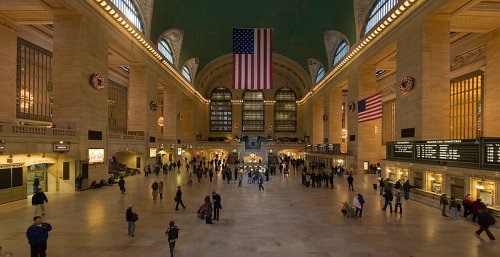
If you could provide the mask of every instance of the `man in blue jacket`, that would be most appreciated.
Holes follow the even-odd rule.
[[[52,226],[48,223],[43,222],[41,216],[36,216],[32,219],[34,220],[34,224],[29,227],[26,232],[26,235],[31,248],[31,257],[46,257],[46,253],[48,236],[48,232],[52,230]]]

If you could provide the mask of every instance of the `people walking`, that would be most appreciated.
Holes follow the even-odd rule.
[[[31,250],[31,257],[46,257],[47,244],[48,236],[48,232],[52,230],[52,226],[49,223],[43,222],[42,217],[36,215],[33,219],[34,223],[27,229],[26,234]]]
[[[394,211],[397,213],[398,208],[399,206],[399,213],[402,214],[402,195],[400,191],[398,190],[396,194],[396,199]]]
[[[177,211],[179,210],[178,207],[180,203],[184,210],[186,207],[183,202],[182,199],[182,195],[181,186],[178,186],[178,191],[177,189],[176,195],[174,199],[176,203],[176,207],[175,210]]]
[[[481,211],[481,210],[486,209],[486,205],[484,204],[480,198],[479,198],[474,201],[472,206],[473,222],[476,222],[477,218],[479,215]]]
[[[214,218],[212,219],[219,221],[219,215],[221,208],[222,210],[221,200],[221,196],[214,191],[212,193],[212,197],[214,212]]]
[[[459,220],[459,207],[460,207],[458,202],[454,196],[451,197],[451,198],[449,207],[451,212],[451,219],[454,220]]]
[[[446,209],[449,204],[448,199],[446,194],[442,194],[440,198],[440,204],[442,212],[442,216],[447,217],[449,216],[447,215],[446,214]]]
[[[173,254],[175,246],[175,244],[178,238],[178,235],[180,230],[175,224],[173,220],[169,222],[169,227],[166,231],[165,234],[167,235],[169,244],[170,256],[171,257],[175,256]]]
[[[32,204],[35,208],[34,212],[34,216],[37,216],[38,214],[38,210],[40,209],[42,217],[44,214],[45,216],[45,203],[48,203],[48,201],[47,197],[43,192],[42,188],[39,188],[37,192],[32,196]]]
[[[348,178],[347,179],[348,183],[349,191],[354,191],[353,185],[354,179],[352,175],[353,174],[349,174]]]
[[[242,186],[243,175],[241,173],[238,180],[238,187],[241,188]]]
[[[262,174],[259,174],[258,182],[259,190],[260,192],[261,188],[263,192],[264,191],[264,187],[263,186],[264,180]]]
[[[210,201],[210,196],[207,195],[204,200],[205,206],[205,214],[206,224],[213,224],[212,219],[212,213],[213,209],[211,199]]]
[[[387,189],[384,194],[385,203],[383,209],[381,210],[386,211],[387,206],[391,207],[390,208],[390,212],[392,215],[392,207],[393,195],[391,191],[391,189]]]
[[[40,185],[40,181],[37,175],[36,174],[33,182],[33,194],[37,193]]]
[[[120,191],[123,193],[121,194],[124,194],[126,190],[125,187],[125,181],[123,177],[124,176],[120,176],[120,179],[118,183]]]
[[[163,181],[160,181],[159,184],[158,192],[159,192],[160,199],[163,199],[163,193],[164,185]]]
[[[490,240],[496,240],[494,236],[489,229],[490,226],[494,225],[496,221],[495,221],[494,217],[490,214],[486,208],[484,208],[480,210],[478,217],[478,223],[480,227],[478,231],[474,232],[479,237],[482,232],[485,231]]]
[[[156,200],[157,199],[159,186],[158,182],[155,180],[152,184],[151,186],[152,190],[153,201],[154,200]]]
[[[138,219],[138,217],[137,213],[134,213],[132,209],[133,209],[133,205],[129,205],[126,211],[126,220],[128,224],[128,236],[134,237],[135,235],[135,223]]]
[[[385,184],[383,178],[381,178],[379,182],[379,186],[380,194],[382,197],[385,191]]]

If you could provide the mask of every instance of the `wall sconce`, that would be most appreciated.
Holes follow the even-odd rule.
[[[30,152],[29,154],[28,152],[27,157],[31,157]]]
[[[43,153],[42,156],[42,158],[45,158],[45,153]]]
[[[13,158],[13,155],[11,154],[9,154],[8,158]]]

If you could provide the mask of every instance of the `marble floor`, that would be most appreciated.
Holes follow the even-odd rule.
[[[402,215],[381,211],[382,199],[371,187],[376,178],[370,175],[355,176],[355,193],[347,191],[346,179],[336,179],[336,189],[316,188],[307,188],[301,185],[299,173],[293,174],[287,179],[277,176],[265,183],[265,192],[259,192],[257,186],[244,183],[241,189],[234,180],[229,184],[218,179],[211,185],[206,178],[199,185],[196,180],[192,188],[187,187],[185,172],[160,177],[166,183],[164,200],[152,201],[150,186],[154,178],[134,177],[126,179],[127,194],[122,195],[117,186],[75,193],[47,193],[49,200],[45,220],[53,225],[48,244],[48,257],[78,257],[82,256],[104,257],[142,256],[147,257],[168,256],[168,247],[164,233],[170,220],[174,220],[181,229],[175,255],[189,257],[208,256],[309,257],[333,257],[412,256],[416,257],[443,256],[460,256],[475,257],[500,256],[500,245],[487,239],[485,233],[480,240],[473,235],[477,227],[468,221],[454,221],[440,216],[440,210],[411,201],[403,203],[404,211]],[[0,245],[6,250],[13,252],[19,257],[29,255],[29,248],[25,235],[26,228],[32,223],[33,208],[28,199],[0,205]],[[208,226],[196,217],[196,212],[205,195],[213,191],[219,192],[222,197],[221,221]],[[354,193],[364,194],[366,203],[362,219],[346,219],[340,212],[342,200],[352,201]],[[134,238],[128,237],[124,212],[129,203],[140,216]],[[175,212],[173,198],[177,185],[182,185],[184,202],[188,207]],[[492,229],[493,234],[500,237],[499,229]]]

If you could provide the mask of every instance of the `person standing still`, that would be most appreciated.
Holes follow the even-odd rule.
[[[48,232],[52,230],[52,226],[48,223],[43,222],[41,216],[35,216],[33,219],[34,223],[27,229],[26,234],[31,250],[31,257],[46,257],[47,244],[48,236]]]
[[[133,207],[134,206],[130,205],[129,206],[126,211],[126,220],[128,224],[128,236],[134,237],[135,235],[135,223],[138,219],[138,215],[132,211]]]
[[[354,191],[353,185],[354,179],[352,176],[352,174],[349,174],[349,175],[347,179],[349,188],[349,191]]]
[[[238,181],[239,179],[238,186],[240,189],[242,186],[243,175],[241,174],[240,174],[239,178]]]
[[[212,198],[214,210],[214,218],[212,219],[219,221],[219,217],[220,209],[222,209],[221,202],[221,196],[214,191],[212,193]]]
[[[405,200],[409,200],[410,193],[411,189],[411,184],[410,186],[409,180],[406,180],[405,184],[404,182],[403,184],[403,188],[404,196]]]
[[[449,204],[448,199],[446,194],[442,194],[440,198],[440,204],[442,212],[442,216],[447,217],[449,216],[447,215],[446,214],[446,208]]]
[[[390,208],[390,212],[392,215],[392,207],[393,195],[391,191],[391,189],[387,189],[385,192],[384,196],[385,202],[384,206],[382,210],[385,211],[388,205]]]
[[[35,175],[35,177],[33,183],[33,194],[37,193],[38,191],[38,190],[40,183],[38,176]]]
[[[213,209],[211,199],[210,201],[210,196],[207,195],[204,200],[206,212],[205,215],[206,220],[206,224],[213,224],[211,217],[212,217],[212,213]]]
[[[163,181],[160,181],[159,184],[158,192],[159,192],[160,199],[163,199],[163,191],[164,185]]]
[[[45,203],[48,203],[48,200],[46,196],[43,192],[42,188],[39,188],[37,192],[32,196],[32,205],[35,206],[34,216],[36,216],[38,215],[38,211],[39,207],[41,211],[41,215],[44,216],[45,214]]]
[[[180,230],[175,224],[173,220],[169,222],[169,227],[166,231],[165,234],[167,235],[169,244],[170,256],[171,257],[175,256],[173,255],[175,244],[178,238],[178,235]]]
[[[178,191],[177,189],[176,195],[174,199],[176,203],[176,207],[175,210],[178,211],[179,211],[178,207],[180,203],[184,210],[186,207],[183,202],[182,199],[182,195],[181,186],[178,186]]]
[[[120,191],[123,193],[121,194],[124,194],[126,190],[125,187],[125,181],[123,177],[124,176],[120,176],[120,179],[118,183]]]
[[[259,192],[262,188],[262,191],[264,191],[263,183],[264,181],[262,174],[258,174],[260,175],[258,179]]]
[[[394,210],[397,214],[398,206],[400,210],[400,212],[398,213],[402,214],[402,195],[400,191],[397,191],[396,196],[396,201]]]
[[[452,195],[450,202],[449,208],[451,212],[451,219],[454,220],[459,220],[459,204],[455,197],[453,196]]]

